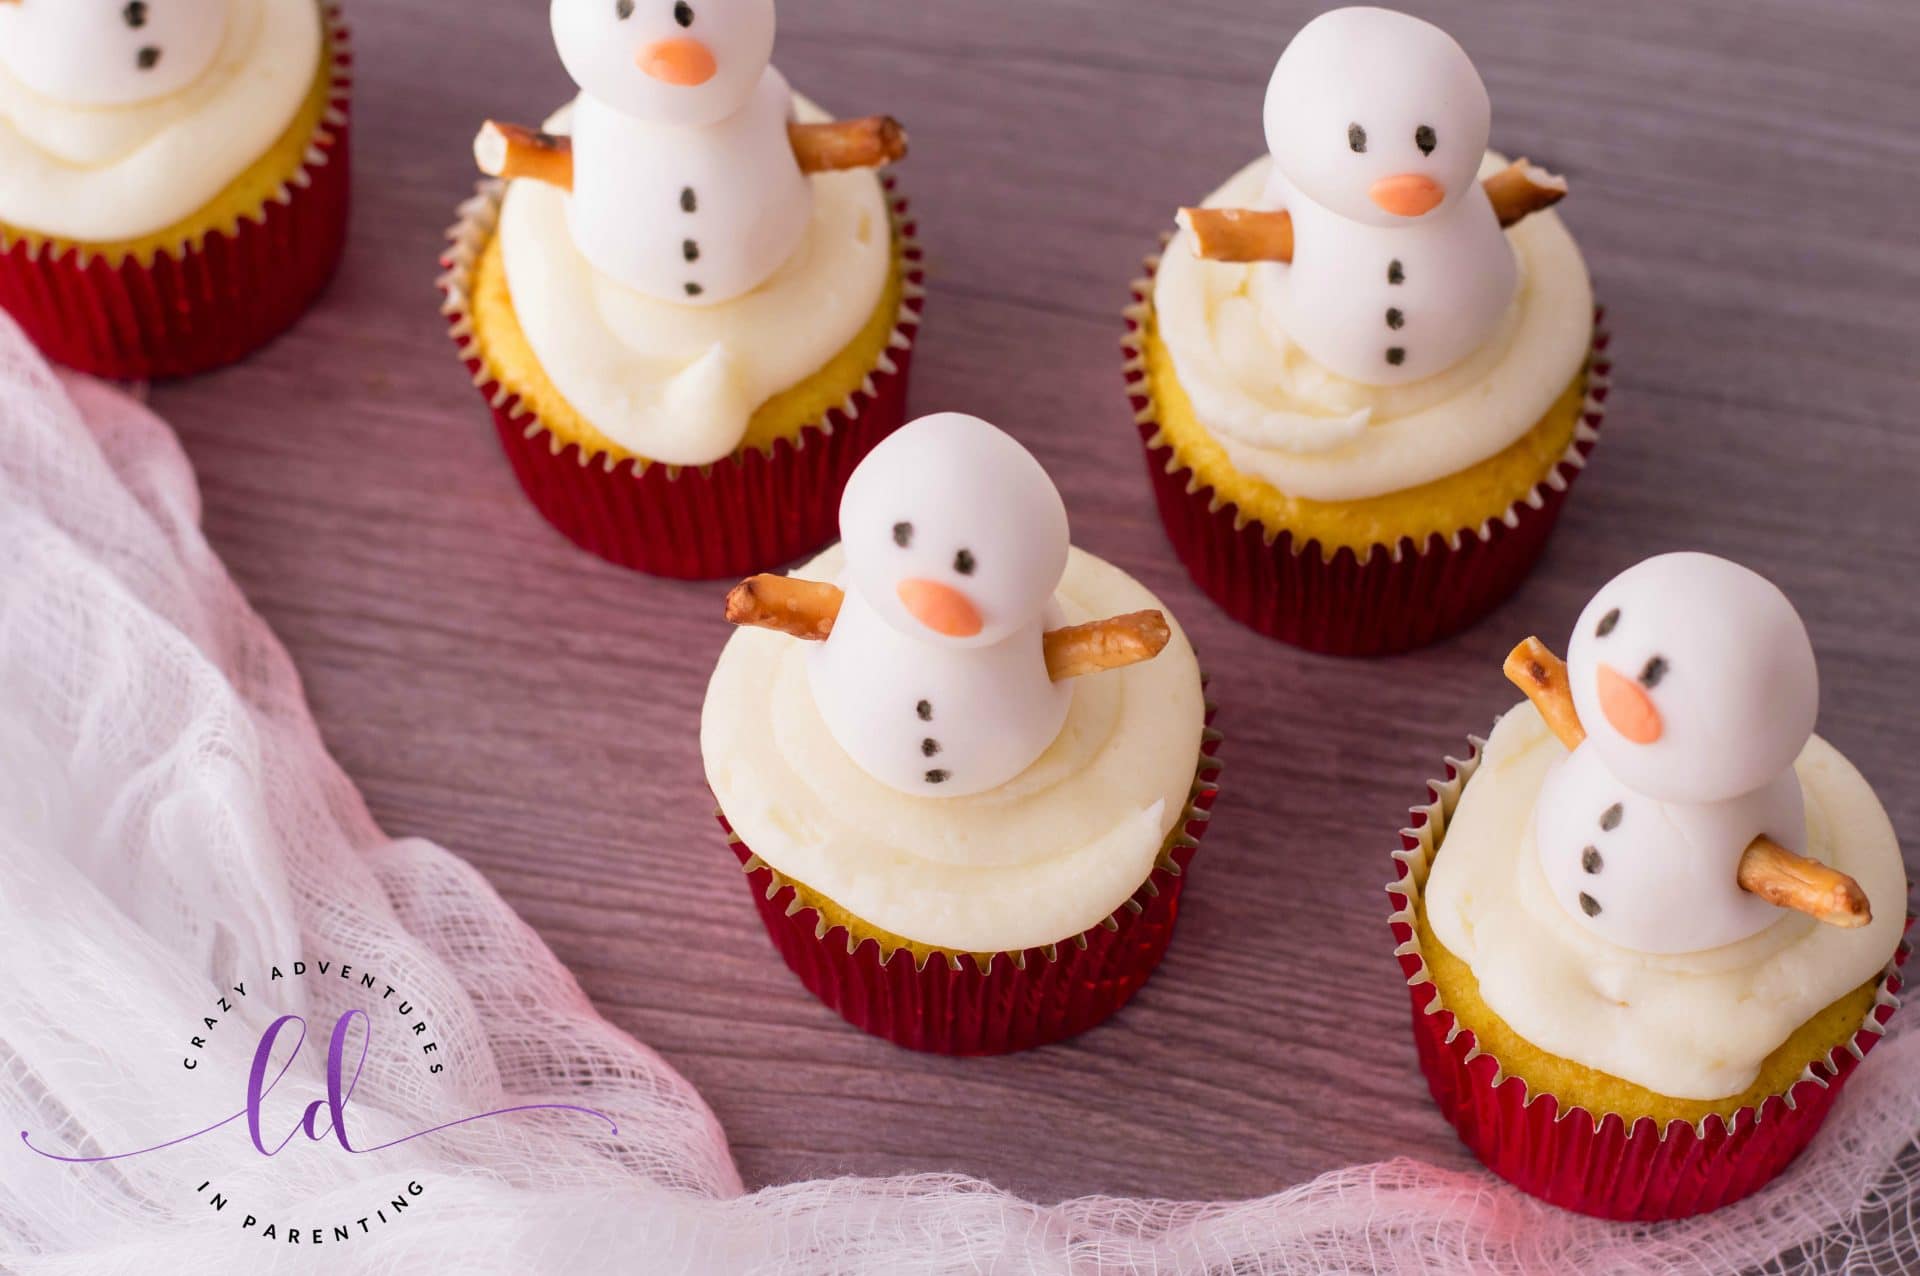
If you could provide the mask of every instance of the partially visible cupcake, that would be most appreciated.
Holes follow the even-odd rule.
[[[1468,55],[1439,28],[1386,9],[1340,9],[1303,27],[1279,61],[1266,97],[1268,156],[1247,167],[1195,209],[1189,209],[1129,309],[1128,381],[1164,525],[1195,580],[1235,618],[1269,635],[1321,652],[1369,656],[1417,646],[1464,627],[1510,594],[1531,567],[1597,434],[1608,370],[1585,262],[1550,206],[1566,184],[1523,161],[1509,165],[1487,152],[1491,106]]]
[[[1907,886],[1901,853],[1887,816],[1862,776],[1813,732],[1818,681],[1807,633],[1783,594],[1746,568],[1703,554],[1669,554],[1640,563],[1600,590],[1577,621],[1567,666],[1534,639],[1514,650],[1507,672],[1529,695],[1443,783],[1403,837],[1393,928],[1412,997],[1419,1055],[1435,1100],[1484,1163],[1526,1190],[1568,1208],[1615,1219],[1656,1220],[1712,1210],[1764,1186],[1805,1146],[1897,1004]]]
[[[552,23],[561,58],[583,92],[537,132],[489,122],[475,145],[482,169],[497,177],[463,208],[441,282],[454,338],[493,413],[500,438],[523,488],[544,517],[579,545],[624,566],[673,577],[736,576],[791,560],[830,539],[838,493],[865,452],[904,421],[907,372],[920,304],[918,253],[904,204],[872,170],[905,155],[905,133],[886,116],[833,124],[772,68],[773,0],[640,5],[555,0]]]
[[[330,277],[343,249],[348,207],[348,56],[345,30],[331,6],[309,0],[0,0],[0,303],[50,358],[83,371],[123,379],[186,375],[234,361],[276,336],[304,312]]]
[[[700,738],[708,779],[775,946],[808,988],[855,1025],[908,1047],[963,1055],[1034,1047],[1087,1029],[1117,1011],[1157,966],[1170,938],[1187,867],[1214,796],[1215,744],[1193,651],[1150,593],[1118,569],[1070,546],[1064,505],[1042,468],[1018,443],[976,418],[948,414],[921,419],[879,446],[852,477],[840,513],[844,543],[786,577],[756,576],[729,596],[728,616],[742,627],[724,649],[707,691]]]

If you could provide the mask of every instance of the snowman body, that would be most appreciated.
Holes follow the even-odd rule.
[[[0,65],[38,95],[72,107],[119,107],[157,100],[189,86],[214,62],[226,33],[229,0],[0,0]]]
[[[1071,687],[1049,680],[1043,646],[1044,630],[1062,623],[1058,605],[1048,604],[1042,615],[989,647],[951,647],[928,642],[889,623],[854,589],[848,588],[828,640],[808,649],[808,672],[816,706],[832,734],[861,768],[895,790],[932,797],[958,797],[983,792],[1015,778],[1048,748],[1063,727],[1071,701]]]
[[[1737,942],[1780,921],[1782,910],[1738,885],[1739,865],[1748,845],[1763,834],[1791,851],[1805,850],[1805,803],[1798,777],[1790,768],[1750,794],[1713,802],[1668,802],[1635,792],[1609,771],[1601,750],[1588,740],[1555,765],[1542,786],[1534,826],[1540,865],[1554,898],[1593,933],[1624,948],[1659,954],[1698,951]]]
[[[598,272],[647,295],[684,304],[713,305],[750,292],[777,271],[800,246],[812,217],[812,190],[795,157],[788,132],[793,96],[785,78],[769,65],[743,106],[715,123],[665,123],[630,115],[587,92],[580,97],[573,119],[574,183],[569,205],[569,226],[578,249]]]
[[[1301,192],[1277,166],[1266,189],[1268,207],[1289,211],[1294,225],[1293,262],[1260,264],[1259,296],[1269,318],[1314,360],[1340,376],[1365,384],[1388,385],[1418,381],[1443,371],[1470,355],[1488,339],[1512,302],[1518,279],[1516,259],[1484,190],[1476,182],[1445,207],[1399,225],[1373,225],[1344,217]]]

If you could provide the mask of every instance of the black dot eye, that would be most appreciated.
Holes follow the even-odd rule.
[[[1367,148],[1367,137],[1365,129],[1357,123],[1349,124],[1347,132],[1348,145],[1354,153],[1365,153]]]
[[[1595,631],[1597,637],[1605,638],[1616,628],[1621,616],[1620,609],[1615,608],[1608,611],[1599,622]]]
[[[618,19],[624,21],[631,18],[635,10],[634,0],[616,0],[615,11]]]
[[[1669,670],[1668,662],[1662,657],[1657,655],[1648,660],[1639,677],[1639,681],[1646,687],[1650,689],[1658,685]]]
[[[1431,155],[1437,144],[1437,139],[1435,131],[1432,127],[1424,124],[1417,127],[1414,134],[1415,144],[1423,155]]]
[[[909,547],[913,537],[913,525],[909,522],[902,521],[894,524],[892,530],[893,541],[896,545],[903,548]]]
[[[674,8],[674,17],[679,26],[686,29],[693,24],[695,15],[692,6],[684,0],[678,0]]]
[[[148,6],[145,0],[129,0],[122,10],[122,19],[128,27],[136,29],[143,28],[146,24],[148,17]]]
[[[961,575],[970,575],[975,571],[976,561],[970,550],[963,548],[957,552],[953,564],[954,570]]]

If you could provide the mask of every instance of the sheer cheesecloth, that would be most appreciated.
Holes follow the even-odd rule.
[[[1487,1176],[1400,1160],[1338,1171],[1263,1200],[1208,1204],[1091,1197],[1043,1207],[958,1175],[828,1180],[744,1192],[721,1129],[696,1092],[654,1052],[599,1017],[570,975],[471,867],[429,842],[386,838],[322,746],[290,660],[200,536],[195,480],[168,427],[118,390],[52,373],[0,314],[0,1182],[0,1272],[251,1272],[1162,1272],[1907,1271],[1920,1247],[1920,1037],[1898,1033],[1869,1056],[1809,1154],[1762,1195],[1705,1218],[1648,1228],[1599,1223],[1539,1204]],[[273,1129],[323,1091],[324,1035],[357,986],[335,979],[286,980],[262,995],[264,971],[303,956],[375,972],[423,1009],[445,1070],[431,1076],[411,1049],[373,1049],[351,1101],[352,1132],[361,1147],[485,1110],[535,1104],[576,1104],[608,1114],[620,1131],[573,1111],[535,1111],[473,1122],[376,1154],[297,1144],[269,1160],[235,1126],[154,1154],[92,1165],[62,1165],[22,1146],[93,1157],[161,1143],[237,1109],[240,1093],[182,1070],[185,1041],[225,987],[252,981],[208,1038],[242,1058],[273,1016],[296,1009],[316,1026],[271,1103]],[[330,1226],[365,1216],[412,1180],[425,1190],[405,1217],[334,1242]],[[266,1222],[324,1227],[321,1248],[262,1239]],[[195,1188],[210,1181],[233,1203],[217,1213]]]

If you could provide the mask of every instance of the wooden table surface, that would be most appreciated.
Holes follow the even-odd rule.
[[[211,541],[297,660],[326,740],[390,833],[433,838],[476,864],[573,970],[604,1015],[658,1049],[698,1087],[724,1123],[749,1186],[841,1173],[964,1171],[1045,1200],[1098,1192],[1218,1199],[1265,1194],[1331,1168],[1407,1153],[1457,1167],[1470,1161],[1423,1093],[1385,918],[1394,833],[1445,755],[1512,703],[1500,655],[1526,632],[1563,640],[1590,591],[1641,556],[1686,546],[1727,553],[1775,579],[1802,609],[1823,665],[1822,731],[1867,773],[1920,864],[1920,594],[1920,356],[1919,10],[1902,0],[1415,3],[1472,53],[1496,101],[1493,143],[1568,174],[1566,211],[1615,330],[1615,389],[1604,439],[1538,572],[1510,604],[1463,636],[1403,659],[1353,663],[1304,655],[1241,629],[1192,588],[1158,527],[1121,383],[1118,337],[1129,279],[1178,204],[1204,194],[1260,149],[1259,103],[1275,56],[1315,5],[1273,0],[788,0],[777,60],[798,87],[840,113],[892,112],[910,125],[915,152],[901,174],[928,248],[930,296],[914,368],[913,409],[980,413],[1028,442],[1064,489],[1078,543],[1125,566],[1161,595],[1191,632],[1222,704],[1224,787],[1165,966],[1127,1011],[1081,1040],[989,1061],[921,1057],[860,1034],[806,994],[771,950],[711,815],[697,748],[697,712],[725,627],[721,585],[662,583],[573,550],[523,501],[444,331],[433,284],[442,231],[474,181],[468,142],[483,116],[536,120],[570,91],[547,37],[544,0],[346,0],[357,49],[354,231],[341,275],[302,326],[242,366],[153,392],[199,469]]]

